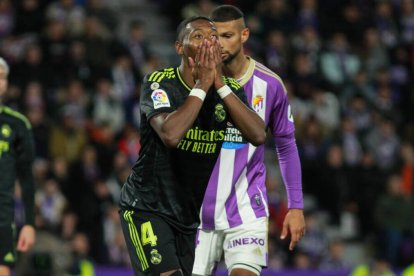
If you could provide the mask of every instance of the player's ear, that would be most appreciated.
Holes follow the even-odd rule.
[[[176,41],[175,44],[175,46],[177,54],[182,55],[183,55],[183,46],[182,42]]]
[[[249,29],[246,27],[247,28],[243,28],[241,34],[241,42],[244,43],[248,40],[250,33]]]

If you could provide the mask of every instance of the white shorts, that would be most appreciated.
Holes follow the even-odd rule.
[[[213,274],[215,268],[220,261],[222,253],[224,252],[224,258],[227,269],[230,271],[233,266],[237,264],[243,264],[249,266],[267,267],[268,239],[268,218],[264,217],[256,220],[254,222],[223,230],[207,230],[199,229],[196,243],[195,258],[193,269],[193,274],[200,275],[209,275]]]

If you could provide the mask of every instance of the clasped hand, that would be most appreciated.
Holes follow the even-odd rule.
[[[197,52],[194,59],[189,56],[189,62],[192,73],[195,83],[199,83],[203,87],[208,88],[204,91],[208,92],[209,88],[214,85],[216,90],[220,88],[224,85],[222,77],[222,70],[221,47],[219,41],[214,37],[210,40],[205,39],[197,48]]]

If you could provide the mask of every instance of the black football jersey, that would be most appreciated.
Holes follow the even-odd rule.
[[[11,225],[14,215],[14,191],[16,178],[18,179],[22,187],[23,200],[25,207],[26,224],[34,224],[34,183],[32,171],[32,165],[34,158],[34,144],[31,126],[26,117],[20,113],[6,106],[0,106],[0,211],[0,226]]]
[[[153,116],[163,113],[170,113],[176,110],[184,103],[192,89],[183,81],[178,68],[168,68],[147,75],[144,79],[141,91],[141,149],[139,157],[122,189],[120,202],[121,208],[134,209],[155,213],[163,217],[171,224],[182,230],[197,228],[199,221],[199,212],[209,178],[219,154],[224,139],[227,123],[230,119],[227,109],[223,101],[215,91],[208,92],[199,114],[191,128],[187,132],[176,148],[172,149],[166,147],[150,124],[150,120]],[[243,88],[233,79],[225,78],[225,82],[242,101],[247,105],[247,101]]]

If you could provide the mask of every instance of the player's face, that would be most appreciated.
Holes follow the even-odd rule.
[[[237,19],[239,20],[234,20],[226,22],[215,22],[218,32],[219,36],[219,40],[222,48],[222,58],[224,63],[227,64],[231,62],[235,57],[241,54],[241,50],[243,46],[243,43],[247,40],[249,32],[247,28],[245,28],[242,19]]]
[[[2,67],[0,65],[0,97],[1,99],[4,95],[7,89],[8,82],[7,78],[7,74],[6,70]]]
[[[187,25],[187,32],[183,40],[182,47],[183,55],[188,58],[188,57],[195,58],[197,51],[197,47],[206,39],[210,40],[214,37],[218,38],[217,29],[213,23],[203,19],[199,19],[192,22]]]

